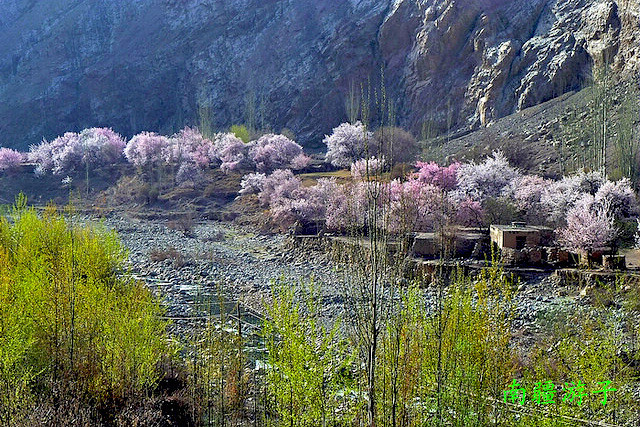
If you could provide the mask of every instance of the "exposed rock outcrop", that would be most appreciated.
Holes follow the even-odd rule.
[[[171,133],[186,124],[197,124],[200,107],[208,107],[214,128],[250,120],[278,131],[284,127],[292,129],[303,143],[316,143],[347,116],[345,105],[350,85],[371,82],[371,87],[379,87],[380,71],[383,67],[388,98],[395,102],[398,122],[419,134],[425,123],[441,130],[447,127],[476,127],[584,85],[594,65],[610,62],[617,73],[630,73],[639,70],[639,0],[456,0],[266,0],[126,0],[114,2],[93,0],[0,0],[0,145],[23,148],[42,139],[89,126],[110,126],[128,136],[143,129]]]
[[[496,119],[584,86],[591,77],[594,69],[610,64],[616,73],[630,75],[638,70],[638,46],[640,39],[638,12],[640,5],[638,1],[584,0],[553,1],[545,0],[517,1],[492,0],[444,1],[429,0],[420,2],[402,0],[397,2],[383,24],[380,41],[382,54],[394,78],[405,123],[417,131],[421,122],[435,121],[441,127],[448,122],[457,127],[473,127],[485,125]],[[412,26],[413,41],[403,62],[397,60],[397,43],[391,35],[408,31],[403,25]],[[408,19],[417,15],[419,19]]]

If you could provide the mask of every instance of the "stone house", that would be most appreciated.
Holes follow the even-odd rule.
[[[500,250],[503,262],[510,265],[527,264],[540,264],[546,262],[554,262],[556,257],[549,258],[548,247],[552,244],[553,236],[553,231],[551,228],[539,226],[529,226],[524,223],[518,222],[514,222],[509,225],[490,225],[490,236],[491,242],[496,248]]]
[[[465,258],[474,257],[483,258],[485,252],[483,248],[489,249],[489,240],[487,235],[480,232],[476,229],[464,228],[460,228],[455,230],[451,230],[443,236],[436,233],[430,232],[415,233],[412,238],[412,252],[414,256],[430,259],[438,258],[442,255],[441,250],[442,245],[446,247],[449,255],[458,258]]]
[[[553,237],[553,231],[551,228],[539,226],[529,226],[524,223],[514,222],[510,225],[490,225],[490,234],[491,242],[496,245],[498,249],[503,249],[507,248],[511,249],[522,250],[526,247],[534,247],[549,246]]]

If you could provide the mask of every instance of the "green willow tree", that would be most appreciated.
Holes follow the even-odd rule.
[[[338,323],[328,326],[324,324],[318,313],[318,301],[311,288],[304,285],[298,288],[301,294],[300,300],[295,295],[295,287],[283,282],[274,283],[274,302],[268,306],[268,319],[264,326],[264,334],[268,356],[267,386],[270,405],[276,417],[269,420],[269,425],[290,426],[336,426],[347,425],[354,416],[347,400],[353,388],[352,381],[353,361],[345,338],[340,336]]]
[[[132,399],[139,399],[155,386],[162,374],[158,367],[163,358],[174,354],[174,348],[169,342],[160,304],[141,284],[120,276],[123,269],[125,253],[115,234],[98,227],[76,225],[49,206],[40,216],[33,208],[27,208],[25,197],[20,196],[8,216],[0,218],[0,386],[5,392],[0,394],[0,419],[3,425],[10,425],[29,416],[29,408],[36,403],[51,405],[53,419],[65,419],[64,406],[55,403],[79,399],[87,406],[108,405]]]

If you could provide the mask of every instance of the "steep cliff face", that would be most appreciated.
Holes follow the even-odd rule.
[[[286,1],[282,0],[115,0],[0,0],[0,145],[21,146],[86,126],[107,125],[128,136],[143,129],[170,133],[186,124],[198,124],[198,107],[208,107],[214,127],[224,127],[247,120],[247,109],[258,125],[270,125],[276,130],[286,127],[293,129],[306,141],[331,130],[345,114],[343,96],[350,81],[362,81],[376,65],[376,34],[387,10],[388,0],[341,1],[325,0]]]
[[[639,70],[638,0],[462,0],[295,0],[0,0],[0,145],[22,147],[70,130],[91,126],[110,126],[127,136],[144,129],[170,133],[187,124],[197,124],[199,107],[209,111],[214,128],[250,120],[278,131],[285,126],[293,130],[303,143],[314,143],[347,117],[345,103],[350,85],[377,79],[384,67],[387,92],[396,105],[398,122],[418,132],[427,121],[439,128],[479,126],[517,110],[538,103],[585,84],[594,64],[607,60],[619,73]]]
[[[640,3],[636,0],[623,1],[599,0],[529,0],[525,1],[485,0],[448,1],[428,0],[420,2],[399,0],[383,22],[380,40],[381,52],[393,75],[403,118],[406,124],[417,130],[422,122],[434,121],[441,127],[448,122],[460,127],[485,125],[496,119],[584,86],[595,70],[607,62],[616,73],[630,75],[638,71],[638,50],[640,39],[638,14]],[[413,34],[402,47],[404,51],[400,54],[394,34]]]

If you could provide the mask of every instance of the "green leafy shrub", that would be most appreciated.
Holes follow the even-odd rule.
[[[247,127],[244,125],[232,125],[230,129],[230,132],[245,143],[247,143],[251,140],[251,136],[249,131]]]
[[[403,294],[401,307],[389,320],[382,338],[382,352],[378,367],[379,371],[378,394],[381,398],[378,420],[380,425],[423,425],[424,420],[429,420],[436,425],[484,425],[501,423],[505,414],[493,406],[493,401],[501,399],[504,385],[511,377],[513,370],[513,356],[509,346],[510,335],[509,324],[511,316],[511,281],[503,276],[500,268],[492,267],[475,278],[453,272],[445,291],[442,278],[432,283],[436,295],[432,309],[428,309],[428,301],[422,291],[416,287],[399,291]]]
[[[317,298],[307,286],[300,289],[301,298],[296,298],[295,289],[286,283],[275,283],[274,302],[268,306],[269,318],[265,325],[264,332],[268,356],[267,386],[271,407],[277,418],[277,425],[290,426],[331,425],[348,425],[352,414],[349,408],[353,402],[348,398],[353,390],[350,378],[353,365],[353,358],[345,338],[340,336],[337,323],[333,328],[323,325],[318,315]]]
[[[159,365],[163,356],[172,354],[172,347],[167,339],[166,322],[160,319],[164,309],[142,284],[120,276],[126,254],[115,233],[96,227],[74,225],[50,206],[39,216],[33,208],[27,208],[25,198],[20,196],[9,215],[0,219],[0,389],[0,424],[9,425],[26,410],[35,394],[42,396],[70,393],[99,406],[108,405],[141,395],[155,386],[161,375]]]

